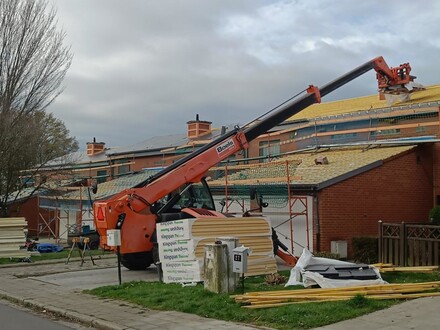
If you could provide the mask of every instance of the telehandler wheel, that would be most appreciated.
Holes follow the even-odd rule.
[[[121,264],[125,267],[130,270],[144,270],[149,267],[152,263],[153,261],[153,257],[151,252],[140,252],[136,253],[130,253],[121,255]]]

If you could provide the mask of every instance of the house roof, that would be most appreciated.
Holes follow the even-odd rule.
[[[106,152],[107,156],[112,156],[132,153],[147,152],[149,153],[157,151],[156,152],[164,153],[169,149],[174,152],[178,148],[184,147],[186,146],[190,147],[195,145],[204,144],[219,136],[221,130],[214,128],[211,133],[201,136],[200,135],[200,140],[194,139],[189,139],[186,134],[179,134],[160,136],[155,136],[135,144],[124,147],[119,147]],[[234,128],[231,124],[230,126],[226,127],[226,131],[230,131]]]
[[[37,189],[34,187],[28,187],[11,193],[7,198],[6,203],[9,204],[23,201],[33,196],[43,196],[48,195],[55,191],[60,191],[63,189],[68,189],[75,186],[74,185],[78,182],[74,179],[70,180],[60,180],[48,181],[43,184]]]
[[[287,121],[297,121],[307,119],[318,118],[324,116],[333,116],[343,114],[376,109],[389,108],[390,106],[386,100],[379,100],[378,94],[367,96],[347,99],[330,102],[326,102],[310,106],[299,113],[289,118]],[[393,107],[406,106],[413,104],[420,104],[440,101],[440,85],[432,85],[423,90],[412,93],[409,101],[393,104]]]
[[[274,185],[287,184],[286,160],[289,164],[289,174],[291,184],[297,187],[314,187],[318,190],[381,165],[386,160],[415,148],[415,144],[408,145],[396,146],[397,145],[367,147],[367,145],[347,146],[334,146],[311,151],[301,151],[275,161],[246,167],[236,168],[232,166],[228,166],[229,173],[235,171],[235,173],[228,176],[228,186]],[[225,178],[210,181],[210,185],[219,187],[225,185]],[[317,164],[315,160],[325,157],[329,164]]]
[[[94,164],[94,166],[98,166],[99,164],[103,164],[107,162],[107,156],[105,152],[102,152],[91,156],[87,155],[87,151],[77,151],[67,155],[54,159],[44,165],[44,168],[63,167],[81,167],[81,165],[85,165],[90,166],[90,164]]]
[[[176,147],[187,143],[187,139],[186,134],[173,134],[175,135],[158,136],[152,137],[143,141],[130,145],[123,147],[119,147],[116,149],[106,152],[107,156],[112,155],[125,154],[132,153],[140,151],[144,151],[163,150],[161,149]]]
[[[320,189],[381,165],[387,160],[415,148],[417,145],[393,146],[380,146],[369,148],[362,146],[328,148],[317,152],[310,152],[289,157],[291,160],[302,161],[297,167],[293,178],[292,183],[298,185],[315,185]],[[316,157],[326,157],[329,164],[315,164]]]
[[[162,169],[158,168],[156,169],[150,169],[140,172],[133,174],[120,177],[107,182],[102,183],[98,184],[98,189],[96,194],[94,194],[85,187],[81,191],[77,191],[64,195],[62,199],[69,200],[78,200],[85,197],[90,198],[94,200],[98,200],[102,199],[107,198],[120,192],[126,189],[132,188],[139,183],[144,181]]]

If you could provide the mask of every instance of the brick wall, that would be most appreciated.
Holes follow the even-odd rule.
[[[352,256],[351,238],[362,236],[377,236],[378,219],[387,222],[426,222],[429,211],[432,207],[432,157],[428,145],[387,161],[383,165],[324,189],[318,193],[320,232],[320,246],[315,246],[314,251],[330,251],[331,241],[336,240],[346,240],[348,244],[348,257]],[[314,243],[318,242],[315,236]]]
[[[46,235],[49,236],[50,231],[45,224],[41,218],[40,214],[47,222],[49,218],[54,218],[54,211],[50,212],[44,209],[39,209],[38,204],[38,198],[34,196],[22,203],[18,202],[13,204],[9,206],[10,210],[10,217],[23,217],[27,220],[28,237],[35,237],[42,236]],[[55,222],[51,222],[51,227],[52,231],[55,231]],[[41,223],[42,228],[38,228]],[[39,231],[44,228],[42,233]]]
[[[435,143],[437,144],[434,144],[432,153],[433,155],[434,170],[433,173],[433,191],[434,189],[433,198],[433,205],[440,205],[440,143]]]

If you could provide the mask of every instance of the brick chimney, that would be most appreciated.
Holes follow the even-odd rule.
[[[87,142],[87,155],[89,156],[93,156],[100,153],[104,152],[105,148],[105,143],[103,142],[96,142],[96,138],[93,138],[93,142]]]
[[[188,121],[187,124],[187,137],[191,139],[198,138],[204,135],[211,133],[211,126],[212,122],[199,120],[199,116],[197,113],[196,118],[196,120]]]

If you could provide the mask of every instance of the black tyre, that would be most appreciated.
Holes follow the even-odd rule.
[[[133,253],[125,254],[121,255],[121,264],[125,267],[130,270],[144,270],[149,267],[152,263],[153,261],[153,257],[151,252],[140,252],[138,253]]]
[[[98,249],[100,244],[99,240],[92,240],[89,244],[91,250],[94,250]]]

